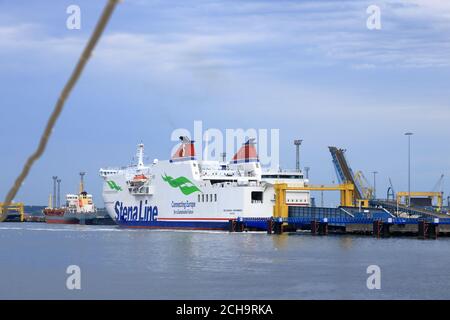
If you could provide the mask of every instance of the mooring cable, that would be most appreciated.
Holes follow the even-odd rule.
[[[66,100],[75,86],[83,71],[91,54],[102,34],[117,4],[121,0],[108,0],[100,18],[97,23],[95,28],[74,69],[68,81],[64,87],[50,116],[40,140],[38,147],[27,160],[20,174],[15,181],[12,187],[8,193],[0,211],[0,222],[6,221],[7,216],[7,208],[12,202],[32,167],[35,161],[36,161],[41,157],[45,150],[54,127],[64,107]]]

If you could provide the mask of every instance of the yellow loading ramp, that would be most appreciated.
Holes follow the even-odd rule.
[[[397,203],[400,204],[402,203],[404,199],[408,198],[409,196],[414,197],[426,197],[434,199],[435,198],[437,199],[437,203],[439,210],[442,208],[443,204],[443,193],[441,192],[397,192]]]
[[[353,207],[355,204],[355,188],[354,184],[350,183],[346,183],[338,185],[306,185],[302,187],[292,186],[288,186],[288,184],[274,184],[275,194],[275,203],[274,207],[273,216],[275,217],[288,218],[288,206],[286,202],[286,191],[340,191],[341,199],[341,206],[348,207]],[[358,200],[358,204],[364,207],[368,205],[366,200]]]
[[[9,211],[10,212],[16,212],[20,214],[20,221],[23,222],[24,220],[24,204],[22,203],[12,203],[9,205],[5,207],[4,203],[0,203],[0,213],[1,215],[4,207],[7,215]]]

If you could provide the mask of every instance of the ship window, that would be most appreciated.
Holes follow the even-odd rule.
[[[206,195],[202,194],[202,202],[204,202],[205,201],[204,196]]]
[[[198,202],[200,202],[201,198],[200,193],[198,196]]]
[[[263,192],[259,191],[255,191],[251,192],[251,199],[252,203],[262,203],[263,201]]]
[[[215,194],[214,197],[215,200],[213,201],[217,202],[217,194]]]
[[[207,193],[206,196],[206,202],[210,201],[207,199],[209,199],[209,195]]]

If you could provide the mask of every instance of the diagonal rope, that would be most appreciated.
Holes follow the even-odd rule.
[[[119,0],[108,0],[108,1],[96,26],[76,65],[76,66],[69,79],[62,91],[52,112],[40,140],[38,147],[27,160],[20,174],[15,181],[14,184],[7,195],[2,208],[0,208],[0,222],[3,222],[7,216],[7,208],[11,203],[17,194],[20,188],[32,167],[35,161],[36,161],[41,157],[45,150],[53,129],[63,109],[64,105],[72,90],[75,86],[83,71],[91,54],[102,34]]]

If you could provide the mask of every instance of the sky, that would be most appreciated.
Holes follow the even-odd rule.
[[[194,121],[203,121],[203,128],[232,129],[280,129],[280,166],[292,169],[295,165],[294,139],[303,139],[301,150],[301,165],[310,167],[310,183],[325,184],[337,181],[327,146],[336,146],[347,150],[347,157],[354,170],[362,170],[371,182],[373,171],[377,171],[377,193],[384,198],[391,177],[396,191],[407,191],[408,159],[406,132],[412,132],[412,190],[431,191],[441,175],[450,176],[450,149],[447,144],[450,130],[450,2],[443,0],[349,0],[345,1],[229,0],[162,1],[124,0],[118,6],[85,71],[67,103],[43,157],[36,163],[15,200],[36,205],[45,205],[52,190],[52,175],[62,178],[62,193],[77,192],[80,171],[87,171],[86,188],[101,206],[101,180],[97,173],[100,167],[127,165],[132,161],[137,143],[144,142],[148,159],[168,159],[175,144],[171,139],[172,132],[179,127],[193,131]],[[12,1],[0,0],[0,197],[4,198],[27,158],[36,147],[41,133],[60,92],[98,19],[105,1],[70,0]],[[81,12],[81,30],[66,28],[69,5],[79,5]],[[366,11],[370,5],[379,6],[381,15],[381,30],[368,30],[366,23],[370,15]],[[325,195],[328,206],[337,204],[335,196]],[[443,188],[448,196],[450,182]]]

